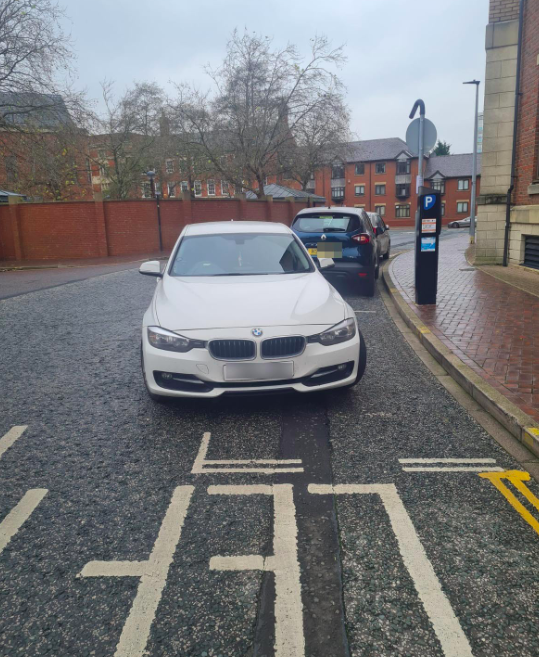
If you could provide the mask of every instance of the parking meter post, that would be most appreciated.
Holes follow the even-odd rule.
[[[415,300],[418,305],[435,304],[437,295],[439,236],[441,231],[441,195],[439,191],[421,187],[419,191],[416,227],[415,272]]]
[[[425,109],[425,102],[421,99],[415,100],[415,102],[409,117],[412,120],[418,108],[420,112],[419,123],[419,137],[418,160],[418,173],[416,179],[416,192],[418,195],[423,184],[423,166],[424,144],[424,131]]]

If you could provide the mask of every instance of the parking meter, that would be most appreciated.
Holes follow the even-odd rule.
[[[439,191],[421,188],[418,198],[418,211],[416,215],[415,279],[415,300],[418,305],[431,304],[436,304],[438,272],[439,235],[441,230],[441,195]]]

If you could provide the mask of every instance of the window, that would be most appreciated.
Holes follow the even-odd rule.
[[[406,198],[410,196],[410,184],[397,184],[396,187],[396,196],[399,197]]]
[[[385,183],[383,184],[379,184],[375,185],[375,195],[385,195],[386,193],[386,187]]]
[[[466,201],[462,201],[464,202],[457,202],[457,213],[468,213],[468,202]]]
[[[438,191],[442,194],[445,194],[445,180],[432,180],[431,183],[431,188]]]
[[[345,191],[345,187],[333,187],[332,190],[332,198],[335,199],[340,199],[344,198]]]
[[[99,167],[100,176],[102,177],[106,177],[107,175],[107,165],[102,163],[101,163]]]
[[[106,158],[106,152],[104,149],[100,149],[99,151],[98,149],[98,159],[101,160],[105,160]]]
[[[215,181],[213,180],[208,180],[207,183],[207,191],[209,196],[215,196]]]
[[[176,183],[170,183],[169,181],[168,186],[168,197],[170,198],[174,198],[175,196],[175,191]]]
[[[201,181],[194,181],[194,194],[196,197],[200,197],[202,194],[202,186]]]
[[[182,181],[180,185],[181,192],[189,192],[189,186],[188,181]]]
[[[143,182],[142,185],[142,197],[145,198],[150,198],[152,197],[151,188],[151,184],[148,180],[148,182]]]
[[[442,203],[441,210],[441,215],[442,217],[445,216],[445,203]]]
[[[409,218],[410,216],[410,207],[409,203],[404,205],[396,205],[395,208],[395,216],[398,218]]]
[[[355,185],[355,196],[361,196],[365,195],[365,185]]]
[[[396,173],[399,174],[409,174],[410,172],[410,160],[405,160],[407,161],[398,161],[396,167]]]
[[[376,213],[383,217],[386,213],[386,206],[384,205],[376,205],[374,209],[375,213]]]
[[[361,228],[360,221],[357,216],[340,213],[326,213],[322,215],[317,215],[316,213],[305,215],[301,215],[294,221],[293,225],[299,232],[312,233],[349,232],[355,231]]]
[[[375,173],[378,174],[384,174],[386,171],[386,163],[384,162],[377,162],[375,166]]]
[[[458,182],[458,189],[459,191],[468,190],[469,188],[469,179],[459,179]]]
[[[364,163],[356,163],[355,166],[355,175],[364,175],[365,171],[365,167]]]
[[[224,195],[228,195],[229,193],[229,186],[227,182],[223,180],[221,182],[221,194]]]
[[[343,164],[334,164],[332,168],[332,179],[341,179],[345,177],[345,173],[344,166]]]
[[[174,160],[172,159],[167,159],[166,162],[166,173],[169,174],[173,173],[174,171]]]
[[[294,236],[286,234],[246,233],[237,233],[227,234],[223,233],[183,237],[181,241],[170,272],[172,276],[246,276],[276,274],[285,275],[300,272],[309,272],[314,270],[313,265]]]
[[[5,163],[7,182],[13,182],[17,180],[17,160],[16,156],[13,155],[5,157]]]

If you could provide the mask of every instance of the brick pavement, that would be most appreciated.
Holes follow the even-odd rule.
[[[441,242],[437,305],[417,306],[414,301],[414,252],[410,251],[398,257],[391,265],[390,272],[398,290],[411,308],[440,340],[456,355],[490,384],[537,421],[539,421],[539,297],[516,288],[470,266],[463,255],[468,244],[468,236]]]

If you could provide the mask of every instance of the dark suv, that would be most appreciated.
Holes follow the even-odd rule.
[[[335,266],[322,272],[330,280],[347,280],[357,289],[367,296],[374,296],[375,279],[378,278],[379,268],[380,246],[369,217],[363,209],[342,207],[327,207],[303,209],[294,219],[291,228],[305,245],[312,256],[330,258],[334,260]]]

